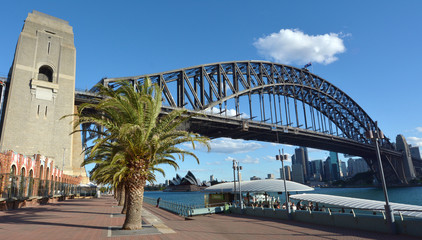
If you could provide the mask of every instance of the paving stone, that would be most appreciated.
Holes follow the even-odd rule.
[[[334,228],[320,225],[301,223],[292,221],[263,218],[232,214],[217,214],[193,217],[189,220],[149,204],[144,203],[143,216],[144,229],[135,231],[119,230],[125,219],[120,213],[121,209],[111,207],[118,203],[110,196],[104,196],[98,199],[75,199],[51,204],[8,211],[0,211],[0,239],[41,239],[45,240],[52,239],[66,240],[71,239],[83,240],[96,239],[129,240],[133,239],[164,240],[175,240],[179,239],[186,240],[210,239],[214,240],[225,239],[257,239],[261,240],[270,239],[352,239],[380,239],[384,240],[395,239],[418,239],[407,236],[399,235],[391,235],[340,228]]]

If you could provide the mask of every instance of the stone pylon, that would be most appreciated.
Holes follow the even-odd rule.
[[[53,160],[58,169],[63,169],[65,174],[86,177],[85,169],[79,167],[84,157],[74,148],[75,144],[81,144],[79,136],[68,135],[72,132],[72,118],[61,120],[62,116],[74,113],[76,50],[74,44],[73,30],[68,22],[39,12],[34,11],[28,14],[17,44],[13,63],[8,78],[8,85],[1,129],[0,151],[11,150],[26,155],[41,154]],[[82,149],[80,145],[78,150]]]

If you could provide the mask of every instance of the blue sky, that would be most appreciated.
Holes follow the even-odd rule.
[[[89,89],[103,77],[118,77],[154,73],[215,62],[238,60],[267,60],[300,67],[312,60],[314,73],[336,85],[356,101],[377,122],[388,138],[395,139],[396,134],[403,134],[411,144],[422,146],[421,96],[422,82],[420,70],[422,52],[421,1],[214,1],[106,1],[2,1],[0,52],[0,76],[6,76],[12,63],[14,51],[24,20],[29,12],[37,10],[68,21],[74,30],[77,53],[76,84],[77,89]],[[218,139],[212,142],[213,150],[209,153],[196,151],[202,162],[199,166],[191,158],[180,164],[179,174],[184,175],[189,169],[202,180],[208,179],[211,173],[220,180],[232,179],[231,159],[241,160],[244,169],[243,178],[254,176],[265,177],[269,172],[279,176],[278,169],[281,163],[274,160],[280,146],[269,143],[224,139]],[[310,149],[310,159],[321,159],[327,156],[327,152]],[[175,171],[168,169],[167,178],[175,177]],[[285,146],[286,152],[292,154],[295,147]],[[163,182],[164,178],[159,175],[158,182]]]

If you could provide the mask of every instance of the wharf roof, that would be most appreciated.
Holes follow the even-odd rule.
[[[244,192],[285,192],[283,180],[273,179],[266,179],[264,180],[241,181],[241,191]],[[234,182],[225,182],[227,183],[222,183],[214,185],[203,190],[205,192],[213,192],[217,193],[222,192],[234,192]],[[298,191],[311,191],[315,189],[305,185],[295,182],[286,180],[287,192]],[[236,190],[238,190],[238,184],[236,181]]]
[[[291,199],[307,201],[316,202],[323,204],[332,205],[346,208],[367,210],[376,211],[383,211],[385,203],[384,201],[380,201],[364,199],[347,197],[338,196],[322,194],[297,194],[289,196]],[[422,206],[416,205],[405,204],[397,203],[390,202],[390,206],[394,213],[397,214],[401,213],[402,215],[416,217],[422,217]]]

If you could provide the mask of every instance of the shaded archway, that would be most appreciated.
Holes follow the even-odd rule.
[[[28,186],[27,195],[28,197],[32,197],[33,196],[34,180],[33,174],[33,170],[31,169],[29,173],[28,182]]]
[[[40,167],[39,176],[38,192],[38,196],[43,196],[44,190],[44,186],[43,182],[44,183],[43,179],[44,171],[42,164]]]
[[[53,82],[53,70],[50,66],[44,65],[39,68],[38,76],[38,80],[42,81]]]
[[[26,171],[24,167],[21,168],[21,173],[19,179],[20,177],[19,192],[19,197],[21,198],[25,197],[26,189],[26,179],[25,175]]]
[[[9,198],[16,197],[17,197],[17,189],[18,191],[17,184],[17,178],[16,173],[17,175],[17,170],[15,165],[12,165],[11,169],[10,176],[9,180],[10,184]]]

